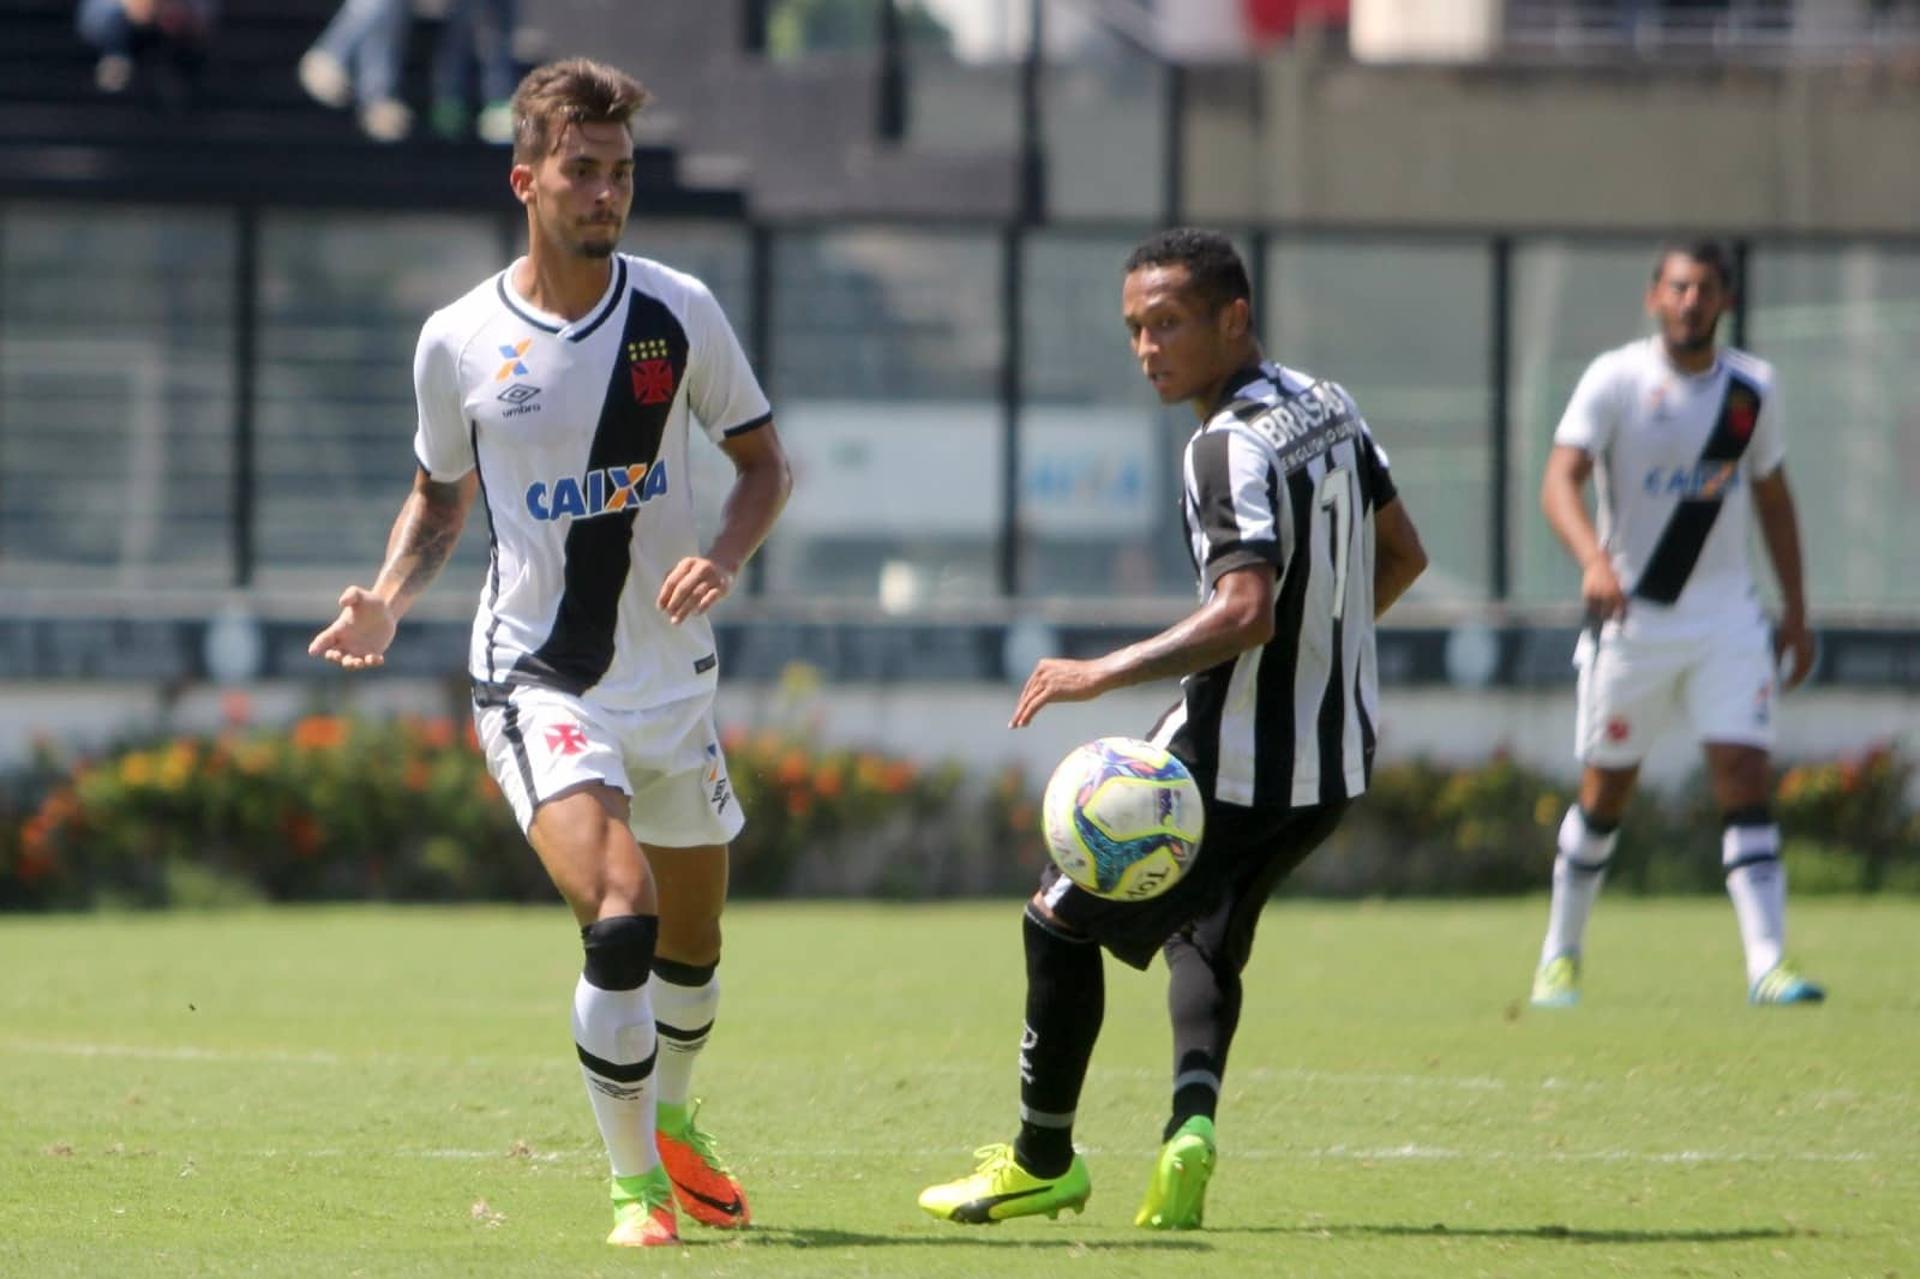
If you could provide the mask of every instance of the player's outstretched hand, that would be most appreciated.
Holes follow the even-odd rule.
[[[1776,670],[1780,672],[1783,689],[1792,689],[1802,683],[1810,673],[1814,664],[1816,653],[1815,641],[1804,617],[1790,615],[1780,619],[1774,630],[1774,646]]]
[[[385,652],[394,638],[397,622],[386,600],[358,586],[349,586],[338,599],[341,611],[335,621],[316,636],[309,646],[309,653],[349,670],[367,669],[383,664]]]
[[[1626,595],[1605,553],[1595,556],[1582,573],[1582,594],[1589,618],[1602,622],[1624,616],[1627,609]]]
[[[1106,680],[1100,662],[1050,658],[1038,663],[1023,687],[1009,726],[1016,729],[1027,726],[1043,706],[1051,702],[1073,702],[1091,700],[1107,690]]]
[[[656,603],[674,625],[678,625],[689,617],[704,614],[731,592],[735,579],[735,574],[702,557],[688,557],[681,560],[665,577]]]

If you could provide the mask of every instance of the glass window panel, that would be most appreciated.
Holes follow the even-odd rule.
[[[1908,612],[1920,603],[1920,578],[1912,574],[1913,548],[1920,543],[1920,414],[1913,394],[1915,353],[1920,350],[1920,251],[1852,244],[1820,247],[1757,247],[1751,259],[1749,334],[1754,351],[1774,364],[1779,375],[1774,399],[1788,435],[1788,471],[1799,514],[1810,608],[1861,613]]]
[[[1264,312],[1267,354],[1285,364],[1340,383],[1352,394],[1391,463],[1393,476],[1430,556],[1431,566],[1411,591],[1410,600],[1435,603],[1482,601],[1489,597],[1489,348],[1490,317],[1488,249],[1483,245],[1417,244],[1316,238],[1284,240],[1270,248]]]
[[[1119,44],[1069,63],[1050,63],[1043,84],[1041,105],[1047,166],[1047,209],[1052,217],[1126,218],[1158,216],[1164,205],[1165,169],[1168,146],[1165,101],[1168,73],[1156,62]]]
[[[262,219],[260,260],[257,549],[261,584],[286,589],[318,589],[343,575],[363,581],[383,557],[388,532],[415,470],[412,442],[416,421],[411,364],[423,321],[501,269],[501,220],[479,216],[307,213],[275,212]],[[455,565],[434,588],[435,596],[470,598],[478,586],[474,568],[486,560],[487,540],[478,520],[455,553]]]
[[[1578,378],[1597,355],[1652,331],[1641,307],[1658,242],[1588,244],[1542,240],[1515,246],[1512,275],[1510,400],[1512,596],[1516,602],[1578,605],[1580,576],[1540,514],[1536,498],[1554,432]]]
[[[997,235],[864,230],[784,233],[775,241],[772,385],[780,427],[795,468],[796,491],[766,552],[768,592],[872,599],[895,612],[995,592],[996,550],[1001,523],[1001,419],[996,386],[1004,338],[1000,314],[1001,248]]]
[[[19,205],[6,208],[0,243],[0,567],[0,583],[23,585],[158,587],[226,585],[232,578],[234,220],[224,211]]]
[[[1195,423],[1190,409],[1160,407],[1133,358],[1120,313],[1123,263],[1139,236],[1038,233],[1025,241],[1020,469],[1021,583],[1024,594],[1113,598],[1192,594],[1193,577],[1178,509],[1180,456]]]

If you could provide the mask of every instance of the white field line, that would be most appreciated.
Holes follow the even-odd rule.
[[[1377,1163],[1464,1162],[1480,1164],[1642,1163],[1660,1165],[1760,1163],[1862,1164],[1880,1161],[1884,1156],[1869,1151],[1643,1151],[1620,1149],[1581,1151],[1533,1151],[1465,1150],[1408,1143],[1392,1147],[1248,1148],[1227,1147],[1221,1154],[1224,1159],[1263,1162],[1338,1162]],[[268,1159],[370,1159],[385,1158],[555,1163],[562,1162],[599,1162],[604,1158],[598,1150],[586,1149],[558,1152],[519,1152],[504,1150],[398,1148],[384,1152],[325,1149],[303,1151],[272,1149],[252,1152],[253,1157]],[[960,1155],[956,1147],[866,1147],[756,1148],[753,1160],[840,1159],[895,1161]],[[1083,1153],[1150,1160],[1158,1148],[1114,1149],[1082,1145]]]
[[[260,1063],[324,1066],[381,1065],[435,1062],[448,1065],[528,1067],[560,1059],[566,1055],[465,1056],[452,1054],[375,1052],[350,1054],[268,1047],[227,1049],[187,1045],[137,1045],[96,1042],[0,1038],[0,1052],[66,1057],[247,1064]],[[1688,1081],[1667,1082],[1629,1077],[1612,1081],[1571,1081],[1548,1075],[1536,1081],[1509,1080],[1491,1076],[1330,1070],[1306,1068],[1257,1066],[1233,1071],[1231,1083],[1287,1083],[1350,1088],[1370,1086],[1489,1094],[1549,1092],[1603,1093],[1613,1091],[1648,1092],[1671,1091],[1716,1095],[1724,1091],[1717,1086]],[[1905,1105],[1912,1099],[1904,1090],[1863,1094],[1853,1090],[1814,1090],[1801,1095],[1810,1104],[1855,1104],[1866,1101]],[[1004,1063],[985,1059],[969,1063],[926,1063],[915,1068],[915,1075],[967,1076],[1004,1073]],[[1095,1067],[1089,1078],[1164,1081],[1167,1072],[1143,1067]]]

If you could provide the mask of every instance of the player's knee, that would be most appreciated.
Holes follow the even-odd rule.
[[[589,984],[602,990],[634,990],[645,984],[652,967],[658,934],[658,918],[650,915],[618,915],[599,920],[581,929],[585,955],[584,974]]]
[[[1780,835],[1769,806],[1764,803],[1731,808],[1724,812],[1722,841],[1723,869],[1729,872],[1748,866],[1778,861],[1780,845]]]
[[[1594,817],[1577,804],[1569,808],[1559,828],[1556,844],[1559,856],[1575,869],[1592,873],[1604,870],[1611,859],[1619,839],[1619,821]]]
[[[662,915],[658,949],[661,957],[656,960],[655,971],[664,973],[667,956],[682,966],[711,969],[718,959],[721,950],[722,936],[719,918],[703,916],[693,920]],[[703,984],[698,982],[678,984]]]

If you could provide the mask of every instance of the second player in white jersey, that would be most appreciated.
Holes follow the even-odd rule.
[[[1593,458],[1601,540],[1621,586],[1634,600],[1623,621],[1629,628],[1758,621],[1760,607],[1747,552],[1753,529],[1752,483],[1778,471],[1786,454],[1771,365],[1741,351],[1722,347],[1708,368],[1693,373],[1675,366],[1658,336],[1626,344],[1595,359],[1582,377],[1554,434],[1554,444],[1578,449]]]
[[[414,452],[435,482],[454,482],[477,468],[491,534],[491,560],[471,641],[470,673],[482,685],[534,685],[590,697],[598,705],[624,710],[645,709],[713,690],[716,664],[711,626],[703,614],[672,624],[654,603],[664,578],[681,560],[698,553],[687,457],[692,422],[717,443],[768,424],[769,405],[718,303],[699,280],[646,259],[616,254],[606,293],[584,318],[570,322],[542,311],[515,293],[509,267],[426,321],[414,361],[419,420]]]

